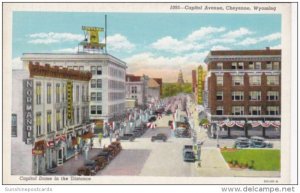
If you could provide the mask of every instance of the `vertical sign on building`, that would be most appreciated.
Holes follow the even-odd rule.
[[[73,118],[73,85],[71,81],[68,81],[67,84],[67,118],[68,120],[72,120]]]
[[[33,131],[33,122],[34,118],[33,113],[33,80],[29,79],[24,79],[26,80],[23,80],[23,120],[24,120],[23,125],[23,140],[26,144],[30,144],[32,143]]]
[[[197,91],[198,97],[198,104],[203,104],[203,95],[202,97],[203,93],[203,83],[202,85],[203,81],[203,77],[202,79],[203,75],[203,67],[200,65],[198,68],[198,93]]]

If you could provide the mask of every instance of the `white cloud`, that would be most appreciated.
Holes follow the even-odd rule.
[[[40,33],[30,34],[28,37],[31,39],[27,42],[29,43],[36,44],[49,44],[63,42],[77,41],[78,42],[82,41],[84,39],[84,35],[79,34],[65,33],[61,33],[50,32],[46,33]]]
[[[281,34],[279,33],[275,33],[261,37],[253,38],[247,38],[237,44],[240,45],[244,45],[242,46],[252,45],[262,42],[266,41],[269,42],[280,39],[281,38]]]
[[[201,38],[205,38],[205,36],[210,35],[214,33],[217,33],[222,32],[226,30],[224,27],[216,28],[218,27],[212,27],[208,26],[210,27],[203,27],[198,30],[197,30],[193,32],[189,35],[187,36],[186,40],[189,41],[197,41],[203,39]]]
[[[16,57],[18,58],[13,58],[12,63],[12,69],[16,70],[17,69],[23,69],[23,64],[20,57]]]
[[[217,46],[214,46],[210,49],[213,50],[230,50],[230,48],[225,46],[219,45],[215,45]]]
[[[53,52],[57,52],[68,53],[76,53],[78,51],[78,47],[77,46],[73,48],[65,48],[61,49],[53,50]]]
[[[155,77],[162,78],[164,82],[176,82],[179,70],[182,69],[185,81],[186,79],[191,83],[191,71],[197,68],[198,65],[202,64],[202,62],[209,52],[207,51],[201,52],[197,53],[197,52],[179,56],[172,57],[160,56],[155,55],[149,52],[137,54],[123,60],[128,63],[128,73],[132,73],[138,75],[146,74],[151,77]]]
[[[252,33],[249,29],[242,27],[236,30],[230,31],[225,34],[222,36],[223,38],[232,39],[238,38],[243,36],[252,34],[253,32]]]
[[[131,51],[135,48],[135,45],[128,40],[127,37],[124,36],[120,34],[113,34],[115,35],[109,36],[107,38],[107,45],[109,50],[116,51],[130,52]]]
[[[168,36],[158,40],[151,45],[154,49],[161,50],[178,53],[181,52],[196,50],[203,48],[203,46],[194,42],[186,42],[185,40],[181,41],[180,41],[169,36]]]
[[[272,49],[281,49],[281,44],[279,44],[277,45],[269,47]]]

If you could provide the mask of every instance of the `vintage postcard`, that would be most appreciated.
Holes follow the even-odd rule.
[[[292,80],[296,63],[292,58],[292,21],[293,3],[3,3],[3,10],[3,162],[3,184],[288,184],[295,183],[291,176],[296,167],[294,159],[297,148],[291,142],[297,140],[296,128],[292,123],[292,106],[297,104],[292,98]]]

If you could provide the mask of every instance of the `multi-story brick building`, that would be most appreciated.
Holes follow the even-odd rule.
[[[204,104],[209,119],[212,123],[220,121],[240,121],[241,125],[238,128],[225,126],[225,132],[223,127],[222,130],[224,135],[255,135],[272,136],[280,135],[280,130],[277,126],[280,120],[280,104],[281,88],[280,84],[281,72],[281,50],[275,50],[268,48],[264,50],[235,50],[211,51],[205,59],[208,69],[208,74],[206,80],[204,98]],[[274,122],[267,121],[276,121],[276,128],[272,127]],[[254,122],[259,124],[254,127]],[[230,131],[237,129],[235,133]]]
[[[146,96],[147,88],[147,78],[145,75],[141,76],[136,76],[131,74],[127,74],[126,77],[126,99],[134,99],[136,100],[138,105],[142,106],[146,105],[147,100]]]

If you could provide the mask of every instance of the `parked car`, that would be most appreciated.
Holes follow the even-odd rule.
[[[272,148],[273,146],[273,144],[269,142],[265,141],[265,139],[261,137],[254,136],[250,138],[250,147],[255,148]]]
[[[130,133],[131,134],[127,133],[129,134],[124,134],[124,135],[119,137],[119,140],[127,140],[131,141],[131,142],[135,140],[135,134],[133,133],[134,134]]]
[[[156,135],[151,137],[151,141],[153,142],[157,140],[161,140],[165,142],[167,140],[167,136],[165,135],[166,134],[160,133]]]
[[[244,137],[239,137],[235,140],[234,147],[237,148],[246,148],[250,147],[250,142],[248,138]]]
[[[156,116],[151,116],[148,121],[148,122],[152,122],[156,121],[157,117],[156,119]]]
[[[193,146],[191,145],[185,145],[183,149],[183,160],[186,161],[190,161],[194,162],[196,159],[195,154],[193,150]]]
[[[167,115],[171,115],[172,113],[172,111],[170,110],[168,110],[164,113]]]

